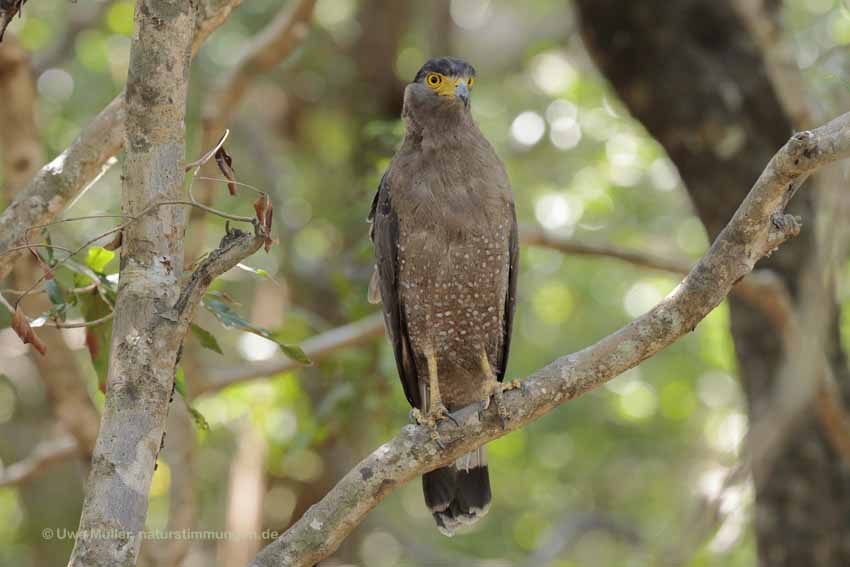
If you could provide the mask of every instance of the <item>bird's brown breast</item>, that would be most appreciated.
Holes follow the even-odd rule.
[[[450,410],[481,400],[485,378],[480,357],[486,352],[491,368],[496,368],[498,354],[504,335],[504,314],[509,272],[508,248],[509,226],[508,221],[475,223],[469,218],[462,229],[433,222],[427,227],[420,227],[415,218],[401,218],[398,253],[400,297],[413,349],[417,355],[417,367],[423,368],[419,376],[428,376],[423,353],[434,352],[438,365],[438,372],[443,400]],[[432,221],[442,220],[438,215]]]

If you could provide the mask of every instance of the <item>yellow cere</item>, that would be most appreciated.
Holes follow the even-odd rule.
[[[426,76],[425,81],[427,85],[436,91],[441,95],[446,96],[454,96],[456,87],[461,83],[466,82],[468,87],[471,89],[474,83],[474,77],[449,77],[440,73],[432,72]]]

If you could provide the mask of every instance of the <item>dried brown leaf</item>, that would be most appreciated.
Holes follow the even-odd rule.
[[[45,355],[47,349],[45,345],[36,334],[30,325],[20,305],[16,305],[15,312],[12,318],[11,327],[20,338],[24,344],[31,344],[41,355]]]
[[[114,238],[114,239],[102,247],[106,250],[113,251],[121,247],[123,240],[123,231],[119,231]]]
[[[272,230],[273,204],[271,199],[267,197],[267,205],[264,217],[264,225],[265,231],[264,248],[267,253],[273,243],[271,236]]]
[[[53,272],[49,265],[45,262],[43,258],[38,254],[34,248],[27,248],[39,264],[43,271],[45,279],[50,280],[55,277]]]
[[[232,159],[226,151],[223,145],[215,152],[215,159],[218,166],[223,175],[228,179],[228,191],[231,196],[236,195],[236,179],[232,164]]]
[[[262,226],[265,226],[265,215],[267,199],[265,194],[261,194],[255,201],[253,205],[254,207],[257,219]]]

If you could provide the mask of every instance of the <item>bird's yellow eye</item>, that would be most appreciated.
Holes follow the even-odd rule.
[[[474,84],[475,80],[473,77],[469,77],[467,82],[467,86],[470,88],[472,88],[473,84]]]
[[[435,87],[439,86],[442,81],[442,77],[436,73],[429,73],[426,78],[426,82],[430,87]]]

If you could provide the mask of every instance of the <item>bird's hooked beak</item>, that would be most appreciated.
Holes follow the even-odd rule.
[[[470,91],[466,81],[461,79],[457,84],[455,88],[454,94],[463,101],[465,107],[469,106]]]

